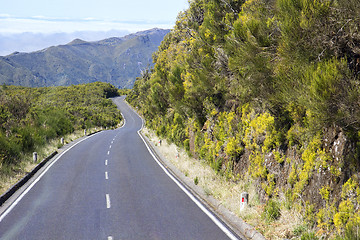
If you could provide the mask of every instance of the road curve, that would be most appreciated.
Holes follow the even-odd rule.
[[[53,165],[27,189],[27,193],[23,195],[0,216],[0,239],[86,239],[123,240],[162,239],[166,240],[189,239],[217,239],[238,239],[234,235],[219,228],[177,185],[162,169],[152,157],[143,141],[137,133],[142,126],[142,120],[123,102],[123,97],[113,99],[126,118],[126,123],[122,128],[100,132],[80,142],[67,151],[55,161]]]

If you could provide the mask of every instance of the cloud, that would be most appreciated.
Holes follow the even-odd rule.
[[[8,14],[4,14],[0,13],[0,18],[9,18],[12,16]]]
[[[76,38],[82,39],[86,41],[92,41],[104,39],[110,37],[119,37],[127,34],[154,28],[159,28],[168,29],[173,27],[174,23],[169,22],[151,21],[130,21],[108,20],[104,20],[90,17],[81,19],[57,18],[51,18],[39,15],[25,18],[11,16],[8,14],[0,14],[0,56],[4,56],[12,53],[16,51],[23,52],[29,52],[39,50],[51,46],[65,44]]]
[[[14,17],[4,14],[0,14],[0,34],[13,34],[26,32],[43,33],[51,33],[64,32],[68,33],[78,31],[108,31],[114,29],[125,30],[130,32],[134,32],[154,28],[156,27],[165,29],[172,28],[174,24],[173,22],[157,21],[129,21],[107,20],[93,18],[73,19],[68,19],[50,18],[42,16],[36,16],[24,18]]]

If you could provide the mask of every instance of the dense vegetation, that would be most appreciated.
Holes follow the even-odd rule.
[[[110,99],[106,99],[118,95],[117,89],[108,83],[100,83],[96,83],[66,87],[31,88],[10,86],[3,85],[0,89],[0,169],[5,171],[20,163],[24,154],[31,153],[36,149],[46,144],[51,140],[58,137],[62,137],[78,129],[86,129],[94,127],[115,127],[120,123],[121,119],[120,113]]]
[[[301,212],[310,227],[317,226],[317,236],[330,237],[336,233],[343,237],[355,234],[360,225],[360,182],[359,167],[360,105],[360,33],[360,2],[355,0],[191,0],[189,9],[179,15],[175,28],[166,36],[154,58],[155,68],[141,75],[127,100],[141,110],[149,126],[162,136],[183,147],[196,157],[206,160],[215,170],[232,180],[248,174],[257,184],[260,198],[263,202],[285,199],[287,208],[296,208]]]
[[[88,42],[77,39],[65,45],[50,47],[43,50],[29,53],[14,53],[4,57],[0,57],[0,84],[15,85],[31,87],[66,86],[89,83],[99,81],[107,82],[119,88],[131,88],[136,78],[147,66],[152,64],[151,57],[153,53],[158,47],[163,38],[170,30],[153,29],[146,31],[140,32],[120,38],[111,38],[94,42]]]

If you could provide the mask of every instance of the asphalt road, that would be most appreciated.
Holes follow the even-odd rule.
[[[142,127],[142,121],[123,101],[123,97],[113,100],[121,110],[126,120],[125,126],[116,130],[103,131],[90,137],[74,146],[60,157],[54,163],[21,198],[17,200],[6,213],[0,216],[0,239],[88,239],[121,240],[162,239],[167,240],[176,239],[196,239],[217,240],[235,238],[222,230],[178,186],[163,170],[156,162],[151,155],[137,132]]]

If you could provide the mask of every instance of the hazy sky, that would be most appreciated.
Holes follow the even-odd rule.
[[[82,31],[94,31],[127,30],[131,32],[143,30],[155,27],[164,28],[170,28],[174,25],[177,16],[179,12],[188,8],[188,0],[0,0],[0,34],[9,33],[34,32],[41,33],[67,32]]]

